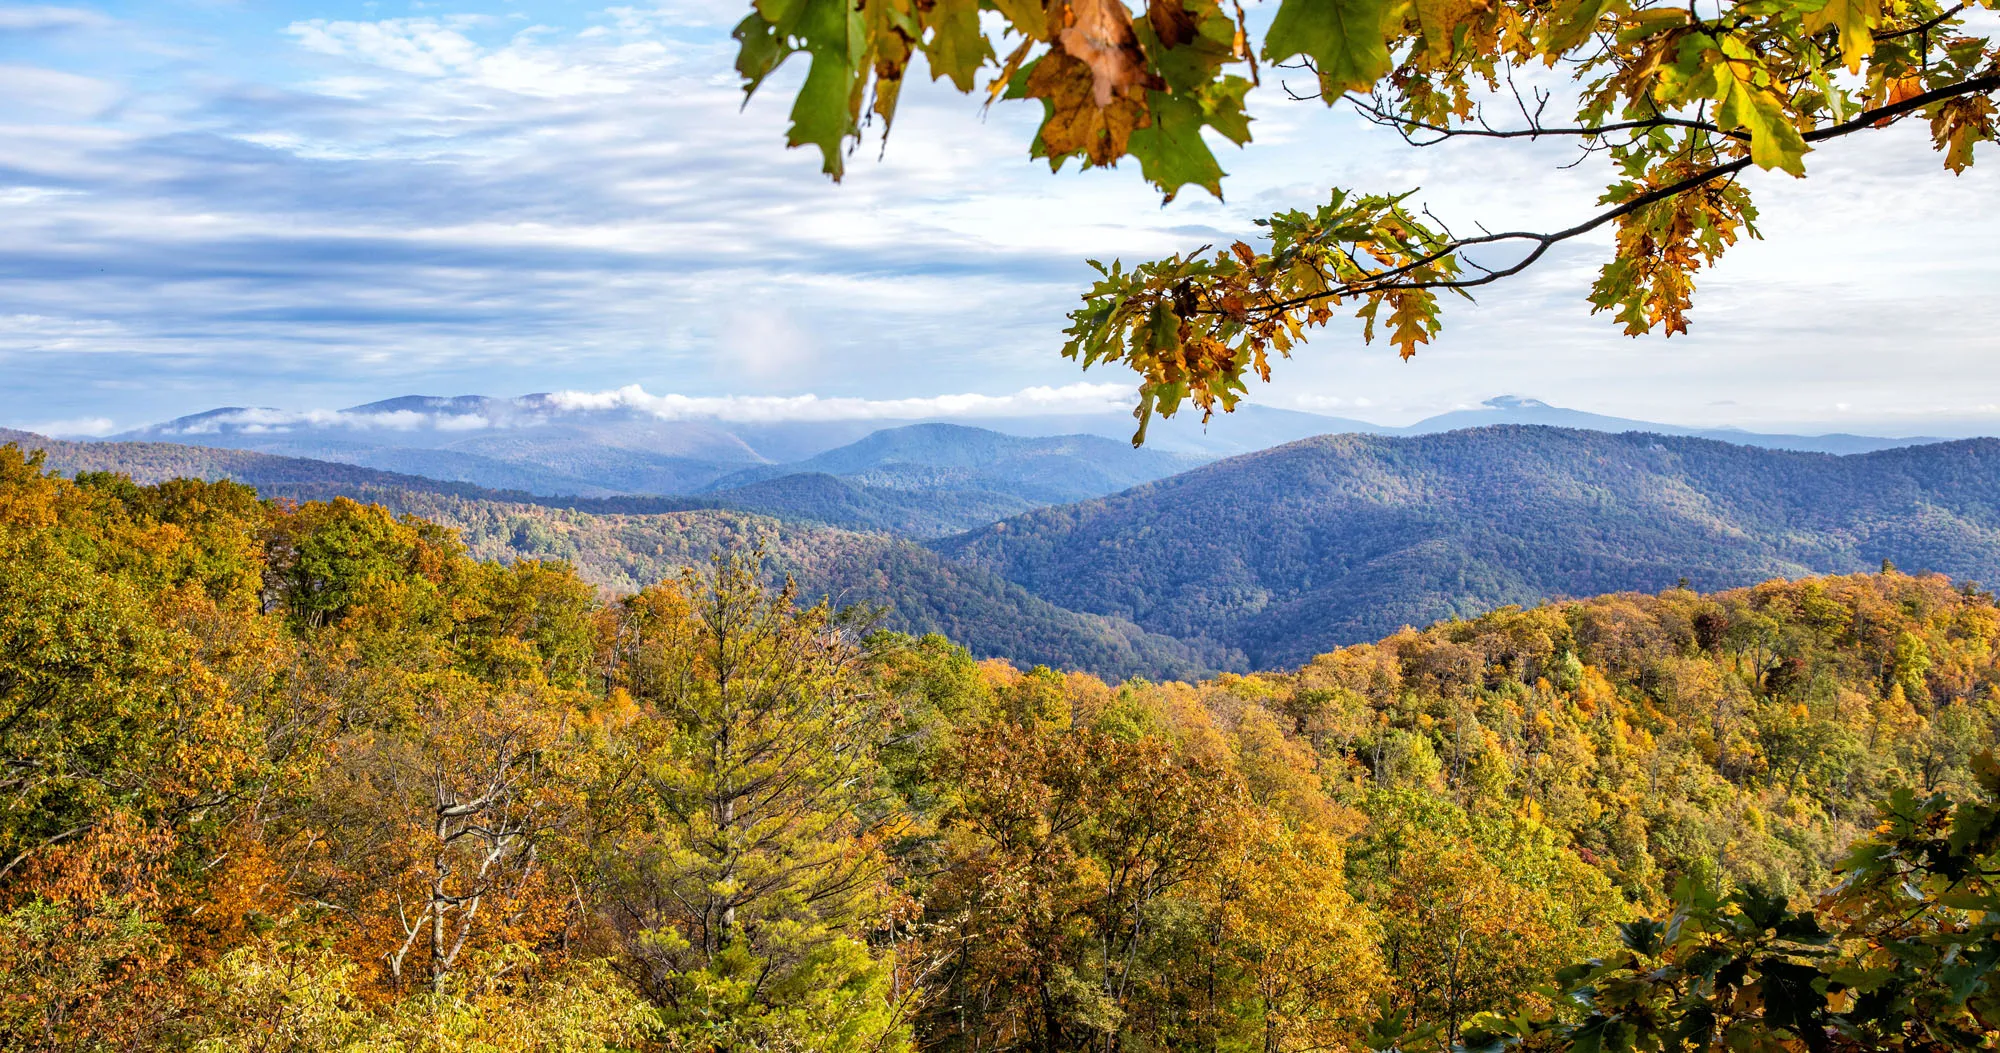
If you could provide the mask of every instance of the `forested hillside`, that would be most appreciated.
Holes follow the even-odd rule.
[[[1987,754],[2000,727],[2000,614],[1988,592],[1895,572],[1781,582],[1711,595],[1676,589],[1498,611],[1323,654],[1296,670],[1165,685],[979,662],[945,638],[873,633],[772,590],[742,556],[609,602],[561,563],[478,561],[449,529],[350,501],[270,505],[240,484],[56,477],[0,446],[0,1048],[27,1050],[1072,1050],[1605,1049],[1607,1033],[1750,1049],[1984,1049],[2000,1016],[1988,969],[2000,931],[2000,773]]]
[[[363,490],[354,496],[455,528],[477,558],[510,562],[522,559],[563,560],[573,565],[582,578],[618,593],[634,592],[723,554],[763,547],[771,577],[792,576],[804,597],[880,609],[884,627],[915,634],[944,633],[982,657],[999,656],[1114,676],[1191,677],[1241,659],[1144,631],[1121,619],[1072,612],[1040,599],[981,567],[952,562],[918,545],[879,534],[848,531],[728,511],[635,514],[593,513],[400,490]]]
[[[944,632],[979,654],[1094,671],[1103,675],[1191,676],[1242,660],[1207,643],[1190,646],[1119,619],[1064,610],[977,566],[955,563],[913,543],[878,534],[824,527],[826,488],[792,488],[798,477],[757,485],[785,519],[717,506],[719,501],[681,498],[543,499],[305,459],[160,443],[69,443],[21,433],[0,433],[44,454],[47,467],[65,474],[112,470],[154,483],[181,476],[246,481],[270,496],[312,501],[346,495],[457,528],[480,559],[560,559],[570,562],[584,580],[616,592],[634,592],[726,551],[766,545],[773,575],[793,574],[806,595],[881,609],[881,624],[903,632]],[[879,516],[933,524],[940,513],[920,496],[882,490],[897,500],[863,507]],[[837,496],[858,493],[850,484],[821,475]]]
[[[1759,449],[1698,439],[1500,426],[1414,438],[1327,436],[1225,461],[1101,500],[1033,512],[937,545],[948,556],[985,566],[1060,606],[1127,618],[1151,631],[1244,653],[1252,669],[1294,664],[1332,646],[1512,603],[1623,590],[1659,590],[1683,580],[1705,589],[1896,563],[1982,581],[2000,580],[2000,440],[1980,439],[1842,457]]]
[[[484,487],[328,461],[275,455],[246,450],[192,446],[166,442],[74,442],[0,428],[0,443],[43,453],[49,468],[72,476],[78,472],[111,471],[148,484],[178,478],[237,481],[255,487],[271,496],[323,497],[364,487],[425,489],[437,492],[482,497],[502,496],[499,492]]]

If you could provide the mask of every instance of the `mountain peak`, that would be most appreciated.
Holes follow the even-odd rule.
[[[476,413],[505,400],[476,395],[442,396],[406,395],[350,407],[342,412],[364,414],[374,414],[404,412],[440,412],[448,414]]]
[[[1538,399],[1512,395],[1503,395],[1483,400],[1482,405],[1490,408],[1504,410],[1535,409],[1554,409],[1551,405]]]

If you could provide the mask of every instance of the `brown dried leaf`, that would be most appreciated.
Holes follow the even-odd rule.
[[[1131,16],[1121,0],[1071,0],[1069,7],[1070,23],[1058,34],[1063,51],[1089,68],[1093,77],[1093,98],[1098,109],[1110,109],[1118,96],[1137,93],[1135,89],[1164,86],[1148,70],[1131,25]]]
[[[1113,97],[1108,105],[1100,106],[1095,99],[1096,78],[1090,66],[1057,49],[1044,56],[1029,74],[1025,95],[1043,100],[1051,107],[1040,133],[1043,150],[1051,159],[1081,152],[1095,165],[1110,165],[1125,154],[1131,132],[1150,124],[1150,116],[1141,100],[1122,94]]]
[[[1171,48],[1193,42],[1197,37],[1198,25],[1196,16],[1187,10],[1181,0],[1149,0],[1147,18],[1155,34],[1166,47]]]

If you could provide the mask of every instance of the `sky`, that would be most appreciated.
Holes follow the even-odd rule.
[[[1060,331],[1097,258],[1142,259],[1254,234],[1256,216],[1321,202],[1331,186],[1408,191],[1456,226],[1560,228],[1586,215],[1609,172],[1557,145],[1461,141],[1419,151],[1339,110],[1283,99],[1273,77],[1253,99],[1255,143],[1220,147],[1227,201],[1191,189],[1165,207],[1133,168],[1055,174],[1026,156],[1038,110],[912,85],[887,143],[863,146],[839,186],[821,176],[817,155],[782,146],[792,68],[744,106],[727,33],[744,8],[732,0],[606,6],[555,2],[136,0],[0,7],[0,424],[66,434],[104,434],[222,405],[317,411],[407,394],[642,393],[649,399],[761,400],[757,406],[1028,405],[1117,400],[1130,377],[1062,360]],[[1914,123],[1825,145],[1808,157],[1810,179],[1752,174],[1764,240],[1739,244],[1700,284],[1688,337],[1628,339],[1583,300],[1608,241],[1573,241],[1522,277],[1448,310],[1446,334],[1408,363],[1338,322],[1281,365],[1256,402],[1398,424],[1507,393],[1613,415],[1683,424],[1937,435],[2000,431],[2000,149],[1983,148],[1972,171],[1952,177]]]

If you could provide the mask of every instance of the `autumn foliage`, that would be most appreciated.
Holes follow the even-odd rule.
[[[476,562],[447,530],[353,502],[269,504],[237,484],[55,478],[14,448],[0,448],[0,1040],[6,1049],[1306,1050],[1391,1048],[1975,1049],[1993,1040],[1991,893],[2000,775],[1982,756],[2000,727],[2000,615],[1985,592],[1894,572],[1504,610],[1330,653],[1293,672],[1154,685],[982,662],[940,637],[896,637],[768,582],[748,554],[623,597],[603,597],[560,564]]]

